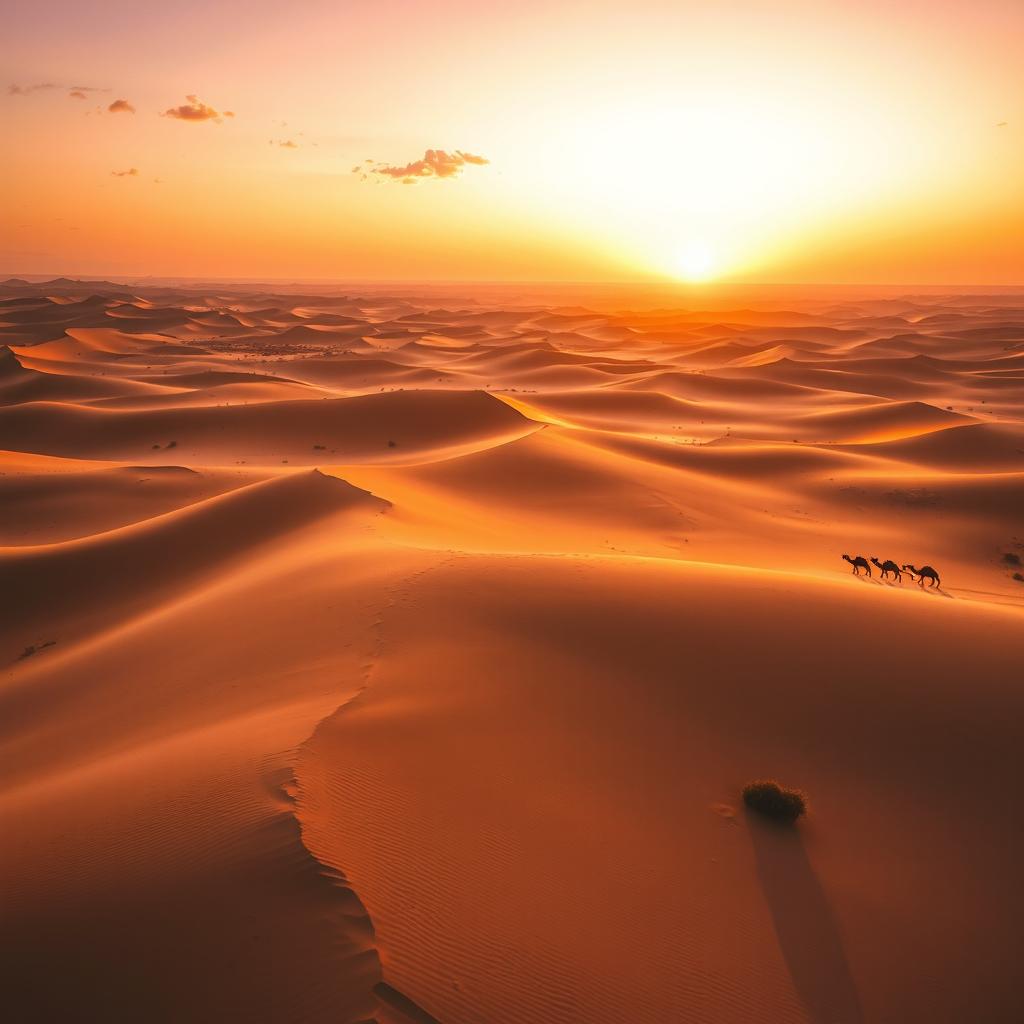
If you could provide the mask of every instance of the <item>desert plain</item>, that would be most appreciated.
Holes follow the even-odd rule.
[[[0,970],[7,1021],[506,1023],[998,1024],[1022,1020],[1020,756],[1024,729],[1024,291],[575,289],[57,281],[0,284]],[[744,783],[767,776],[804,790],[810,811],[790,830],[757,820],[739,799]],[[844,554],[937,569],[942,583],[853,572]]]

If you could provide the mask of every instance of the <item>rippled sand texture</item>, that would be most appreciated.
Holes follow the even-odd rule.
[[[673,301],[611,288],[568,294],[399,288],[349,291],[214,285],[141,287],[60,281],[0,285],[0,757],[0,974],[10,1021],[519,1022],[1001,1023],[1024,1019],[1016,952],[1021,923],[1019,794],[1024,613],[1024,295],[677,295]],[[794,833],[749,820],[737,798],[745,781],[770,775],[805,789],[812,812]],[[937,568],[942,587],[853,576],[843,553]]]

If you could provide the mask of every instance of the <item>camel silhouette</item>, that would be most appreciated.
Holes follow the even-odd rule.
[[[928,586],[940,587],[941,584],[939,576],[935,569],[930,566],[924,566],[919,569],[910,564],[906,564],[901,567],[919,579],[917,581],[922,588],[926,578],[932,581]]]
[[[875,556],[869,560],[881,571],[881,578],[885,579],[887,575],[891,573],[896,580],[902,582],[902,574],[897,563],[892,560],[887,560],[883,563],[879,561]]]
[[[862,556],[851,557],[847,554],[843,554],[842,558],[850,563],[853,568],[853,573],[859,575],[859,571],[862,567],[869,577],[872,575],[870,566],[867,560]]]

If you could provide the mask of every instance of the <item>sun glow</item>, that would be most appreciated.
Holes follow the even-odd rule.
[[[677,255],[673,269],[675,274],[685,280],[693,282],[697,282],[706,280],[713,276],[716,269],[716,260],[712,251],[704,242],[696,240],[688,243],[681,249]]]
[[[594,231],[596,245],[605,248],[625,269],[693,281],[766,273],[810,240],[827,248],[830,232],[848,233],[866,208],[883,209],[901,189],[922,192],[922,182],[933,180],[938,155],[928,139],[909,146],[896,127],[873,116],[880,103],[868,85],[851,101],[807,88],[800,78],[782,77],[766,87],[749,73],[725,80],[717,70],[697,67],[680,73],[663,92],[675,92],[676,99],[648,96],[641,101],[624,91],[589,92],[573,109],[567,127],[527,150],[532,166],[521,173],[535,176],[534,195],[545,196],[555,221],[572,210],[575,231]],[[894,158],[879,161],[874,141],[883,134]]]
[[[1012,98],[1020,95],[1024,3],[883,3],[643,0],[637,5],[551,1],[508,5],[355,0],[348,4],[255,5],[252,52],[210,40],[219,73],[182,78],[193,42],[167,5],[139,5],[139,21],[114,33],[69,0],[52,6],[85,19],[51,32],[29,4],[8,27],[19,58],[0,87],[0,120],[17,141],[0,168],[0,277],[61,270],[94,277],[135,274],[401,280],[605,280],[1017,282],[1023,279],[1024,132]],[[362,85],[379,75],[379,45],[392,46],[394,8],[409,14],[394,60],[414,64],[428,46],[439,69],[419,82],[413,104],[399,75],[363,96]],[[237,3],[203,0],[226,26]],[[352,30],[351,58],[339,62],[333,41]],[[339,130],[339,96],[367,99],[346,107],[344,132]],[[71,67],[97,92],[71,90]],[[123,35],[148,40],[138,50],[123,46]],[[272,61],[283,73],[267,76],[259,61]],[[712,259],[685,252],[698,241]],[[467,165],[459,150],[489,161]],[[237,117],[208,118],[212,108]]]
[[[690,100],[676,103],[642,103],[622,97],[592,97],[589,107],[578,112],[571,137],[559,151],[558,166],[572,189],[562,202],[584,212],[584,218],[603,225],[625,263],[693,282],[746,269],[735,261],[760,257],[818,196],[831,176],[837,173],[824,113],[813,102],[791,103],[789,95],[706,86],[694,86]]]

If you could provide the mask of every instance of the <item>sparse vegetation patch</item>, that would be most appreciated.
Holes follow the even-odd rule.
[[[785,788],[772,780],[757,780],[746,785],[743,790],[743,799],[746,806],[762,815],[782,824],[794,824],[806,811],[806,803],[803,794],[796,790]]]

